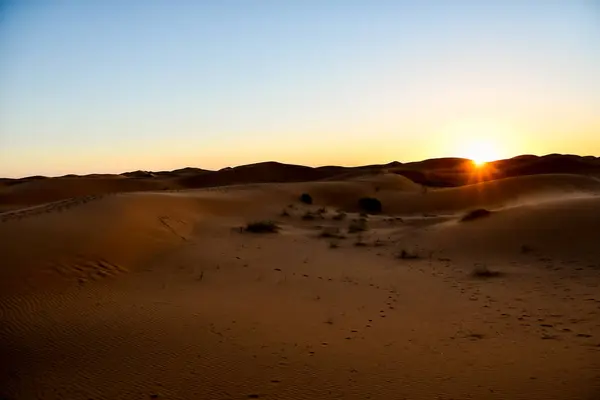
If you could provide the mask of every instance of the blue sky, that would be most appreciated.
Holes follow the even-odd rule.
[[[600,2],[592,0],[536,1],[267,0],[161,1],[124,0],[0,1],[0,176],[57,175],[69,173],[120,172],[137,169],[159,170],[191,166],[214,168],[268,160],[314,165],[379,163],[447,156],[471,156],[480,149],[491,148],[489,156],[506,157],[524,153],[542,154],[556,152],[600,155]]]

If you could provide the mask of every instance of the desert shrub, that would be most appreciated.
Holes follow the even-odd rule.
[[[356,238],[356,240],[354,244],[354,246],[359,247],[366,247],[367,245],[368,244],[364,241],[363,236],[361,233],[359,233]]]
[[[342,239],[346,237],[340,233],[340,229],[337,227],[324,227],[322,231],[319,236],[323,238],[333,238]]]
[[[349,233],[353,233],[362,232],[368,230],[366,220],[362,219],[355,219],[350,222],[350,223],[348,227],[348,231]]]
[[[415,252],[411,252],[404,249],[403,248],[399,254],[398,253],[398,258],[403,259],[418,259],[419,257],[419,255]]]
[[[282,217],[290,217],[290,214],[288,210],[286,209],[282,210],[282,211],[280,215]]]
[[[374,214],[375,213],[381,213],[382,211],[382,206],[381,201],[376,198],[367,197],[359,199],[359,200],[358,204],[360,209],[365,212]]]
[[[461,218],[461,221],[465,222],[474,220],[489,216],[492,212],[486,209],[480,208],[481,209],[477,209],[470,211]]]
[[[490,269],[485,265],[481,264],[477,264],[471,273],[471,277],[472,276],[476,278],[484,279],[501,276],[501,272],[492,270]]]
[[[340,211],[331,218],[334,220],[342,220],[346,218],[347,214],[344,212],[342,212]]]
[[[244,231],[254,233],[277,233],[280,228],[275,222],[271,221],[258,221],[254,222],[248,223],[244,229]]]
[[[311,220],[315,220],[316,217],[315,214],[309,211],[308,211],[301,217],[303,221],[304,220],[311,221]]]
[[[528,245],[525,245],[525,244],[521,246],[521,253],[525,254],[533,251],[533,248]]]
[[[302,193],[304,194],[301,194],[300,199],[299,197],[300,202],[307,204],[309,204],[309,205],[313,203],[313,200],[310,194],[306,193]]]

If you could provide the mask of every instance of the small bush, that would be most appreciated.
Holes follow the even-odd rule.
[[[334,220],[342,220],[346,218],[347,214],[344,212],[339,212],[331,218]]]
[[[419,255],[415,252],[410,252],[404,249],[403,248],[399,254],[398,253],[398,258],[403,259],[418,259],[419,257]]]
[[[305,204],[309,204],[309,205],[313,203],[313,200],[311,196],[307,193],[302,193],[299,199],[300,201],[301,202]]]
[[[521,253],[525,254],[529,253],[533,251],[533,248],[527,245],[522,245],[521,248]]]
[[[340,229],[337,227],[325,227],[319,236],[323,238],[330,238],[343,239],[346,237],[340,234]]]
[[[367,244],[363,239],[363,237],[361,233],[359,233],[354,244],[354,246],[359,247],[366,247],[367,245]]]
[[[302,216],[302,220],[311,221],[316,219],[316,217],[311,211],[307,212]]]
[[[290,217],[290,214],[287,209],[286,209],[282,210],[282,211],[280,215],[282,217]]]
[[[502,274],[498,271],[491,270],[485,265],[481,264],[477,264],[471,274],[472,277],[483,279],[491,278],[501,276]]]
[[[462,222],[470,221],[478,219],[489,216],[491,213],[491,211],[482,208],[480,209],[476,209],[471,211],[464,215],[461,219]]]
[[[271,221],[260,221],[248,223],[244,229],[244,231],[254,233],[277,233],[280,228],[275,222]]]
[[[376,198],[366,197],[359,199],[359,200],[358,204],[360,209],[367,213],[375,214],[377,213],[381,213],[382,211],[382,203]]]
[[[362,219],[356,220],[356,219],[351,221],[348,227],[348,233],[353,233],[362,232],[368,230],[366,220]]]

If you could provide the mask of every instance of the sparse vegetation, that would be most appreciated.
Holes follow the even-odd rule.
[[[476,264],[475,267],[471,273],[471,276],[476,278],[485,279],[489,278],[498,277],[502,275],[502,273],[498,271],[496,271],[489,269],[486,265],[482,264]]]
[[[469,333],[471,334],[467,334],[466,337],[471,339],[476,340],[474,339],[480,340],[485,338],[485,335],[480,333]]]
[[[368,230],[367,223],[365,219],[355,219],[350,222],[350,223],[348,227],[348,231],[349,233],[353,233],[362,232]]]
[[[356,241],[354,244],[354,246],[359,247],[366,247],[367,245],[367,244],[363,239],[362,233],[361,235],[360,232],[357,236]]]
[[[339,243],[335,241],[333,241],[329,243],[329,248],[334,249],[340,248],[339,247]]]
[[[244,229],[245,232],[256,233],[277,233],[280,228],[274,221],[270,221],[260,221],[248,223]]]
[[[403,259],[419,259],[420,257],[417,252],[412,252],[405,250],[407,249],[402,249],[398,255],[398,258]]]
[[[529,253],[533,251],[533,248],[525,244],[521,246],[521,253],[525,254]]]
[[[400,217],[389,217],[391,218],[387,218],[383,221],[390,223],[391,224],[395,224],[393,223],[397,222],[403,223],[405,221]]]
[[[309,205],[313,203],[313,200],[311,195],[307,193],[302,193],[299,199],[300,201],[301,202],[305,204],[309,204]]]
[[[322,231],[319,236],[323,238],[327,238],[344,239],[345,237],[340,233],[340,229],[337,227],[324,227]]]
[[[461,218],[461,221],[466,222],[468,221],[472,221],[478,219],[491,215],[491,211],[481,208],[470,211]]]
[[[309,211],[308,211],[302,216],[302,220],[311,221],[316,219],[316,218],[315,214]]]
[[[340,211],[331,218],[334,220],[338,220],[336,221],[344,220],[346,218],[347,214],[345,212],[341,211]]]
[[[358,204],[359,208],[366,213],[374,214],[381,213],[383,209],[382,204],[377,198],[367,197],[359,199]]]
[[[290,214],[288,210],[286,209],[282,210],[282,211],[280,215],[282,217],[290,217]]]

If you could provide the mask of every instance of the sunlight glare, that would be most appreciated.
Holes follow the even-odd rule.
[[[488,162],[496,160],[500,158],[499,153],[497,147],[491,141],[483,139],[478,139],[474,138],[464,145],[464,156],[473,161],[474,165],[477,167],[482,167]]]
[[[461,120],[448,123],[442,132],[444,140],[439,145],[444,148],[444,152],[453,156],[464,158],[472,161],[472,166],[477,169],[488,169],[483,167],[489,166],[487,163],[508,157],[508,155],[515,152],[515,148],[520,147],[520,130],[511,124],[499,118],[487,117],[489,118],[477,118]]]

